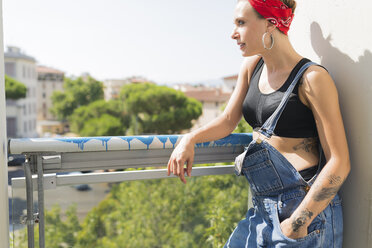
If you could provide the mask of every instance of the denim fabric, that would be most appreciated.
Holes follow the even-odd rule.
[[[308,236],[298,239],[292,239],[285,236],[281,231],[280,224],[284,219],[288,218],[303,200],[309,188],[314,181],[321,170],[321,165],[315,176],[307,183],[289,161],[273,147],[265,141],[259,144],[254,140],[250,144],[243,162],[242,172],[249,182],[253,197],[253,207],[248,210],[246,218],[240,221],[226,243],[225,247],[233,248],[244,247],[297,247],[305,248],[324,247],[333,247],[337,248],[342,247],[342,230],[343,232],[341,200],[338,193],[324,211],[314,218],[312,222],[308,227]]]
[[[285,236],[281,231],[280,224],[284,219],[288,218],[299,205],[305,197],[307,192],[319,174],[324,164],[322,160],[322,148],[319,143],[319,149],[320,153],[318,171],[311,180],[305,181],[299,173],[289,161],[277,150],[265,140],[256,139],[252,141],[241,155],[237,157],[235,170],[237,175],[243,174],[248,180],[253,197],[253,207],[248,210],[246,218],[240,221],[225,244],[224,248],[261,247],[290,247],[313,248],[317,247],[334,248],[338,248],[342,247],[343,226],[341,200],[337,193],[331,202],[312,222],[308,227],[308,235],[302,238],[296,239],[292,239]],[[269,139],[272,135],[278,120],[286,105],[289,95],[300,76],[296,76],[297,79],[293,81],[282,100],[281,104],[273,114],[258,131]],[[307,63],[300,71],[301,75],[307,67],[315,63]]]

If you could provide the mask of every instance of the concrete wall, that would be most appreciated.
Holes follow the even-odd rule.
[[[344,247],[372,247],[372,154],[371,150],[372,144],[372,114],[370,110],[372,103],[372,34],[369,21],[372,4],[371,0],[350,1],[340,0],[327,1],[321,0],[313,0],[309,1],[297,1],[298,4],[289,37],[297,51],[316,62],[320,63],[327,68],[335,81],[339,95],[339,100],[350,151],[352,170],[341,190],[344,208]]]
[[[37,83],[36,62],[33,60],[18,58],[8,57],[5,53],[5,63],[15,63],[15,74],[10,76],[22,83],[26,86],[28,90],[25,98],[20,99],[16,101],[19,110],[12,114],[17,114],[17,137],[37,137],[36,126],[37,112],[36,99]],[[6,70],[5,73],[9,73]],[[19,54],[22,55],[22,53]]]
[[[9,247],[9,217],[8,194],[8,187],[7,183],[8,179],[7,168],[7,156],[6,158],[7,150],[6,122],[5,99],[5,86],[4,77],[0,77],[0,141],[0,248]],[[3,34],[3,29],[2,6],[2,0],[0,0],[0,75],[4,75],[4,67]]]
[[[52,102],[51,97],[55,91],[59,91],[63,92],[64,91],[63,86],[63,80],[54,80],[56,79],[50,80],[51,79],[47,80],[37,81],[37,88],[36,92],[37,96],[37,120],[55,120],[56,118],[51,114],[50,110],[53,106]]]

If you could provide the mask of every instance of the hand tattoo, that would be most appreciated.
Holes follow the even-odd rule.
[[[313,216],[313,212],[312,212],[307,209],[303,210],[302,210],[299,216],[295,218],[295,219],[292,223],[292,229],[294,232],[298,232],[298,231],[302,226],[306,224],[307,219],[309,219]]]

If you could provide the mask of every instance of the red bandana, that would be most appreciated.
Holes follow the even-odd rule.
[[[279,0],[248,0],[254,9],[266,19],[275,25],[280,30],[285,34],[286,34],[286,36],[288,31],[294,15],[292,12],[292,9]]]

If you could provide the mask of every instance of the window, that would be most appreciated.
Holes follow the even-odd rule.
[[[16,72],[15,63],[11,62],[6,62],[5,65],[5,74],[6,74],[11,77],[15,77],[16,76]]]
[[[26,115],[27,115],[27,106],[25,103],[23,106],[23,114]]]
[[[17,133],[17,119],[14,117],[8,117],[7,119],[6,117],[7,125],[7,136],[10,137],[16,137]]]
[[[26,78],[26,69],[24,64],[22,67],[22,77],[25,78]]]
[[[220,106],[219,105],[219,103],[217,102],[215,102],[216,107]]]
[[[27,122],[24,122],[24,132],[27,133]]]
[[[46,97],[46,93],[44,91],[42,94],[43,99],[47,98]]]

